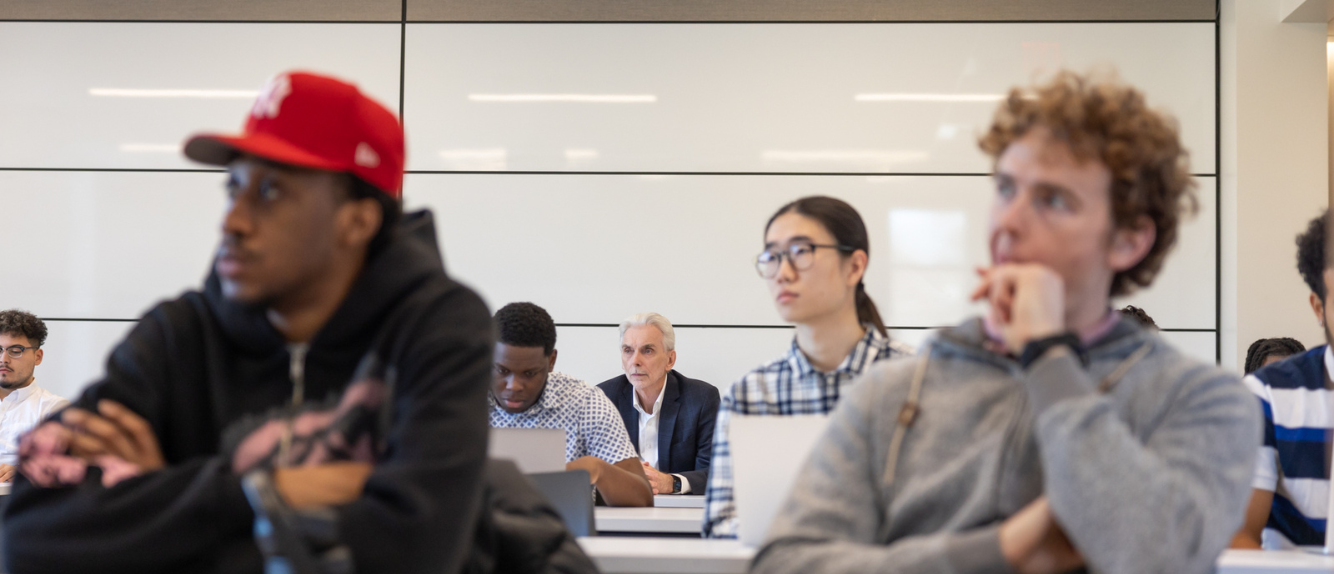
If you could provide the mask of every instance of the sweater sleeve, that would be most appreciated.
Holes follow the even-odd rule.
[[[491,375],[493,348],[490,317],[481,301],[468,291],[424,317],[400,366],[395,395],[395,417],[390,431],[387,458],[375,466],[360,499],[338,508],[340,539],[350,547],[358,573],[454,573],[460,570],[469,553],[481,497],[488,428],[486,394]]]
[[[832,413],[826,432],[818,441],[769,531],[767,542],[756,557],[751,572],[759,574],[846,574],[873,572],[893,574],[964,573],[1002,573],[1011,571],[1000,552],[997,524],[961,532],[944,532],[906,537],[882,545],[877,539],[884,520],[879,482],[883,471],[875,466],[881,444],[873,440],[873,416],[890,416],[876,409],[884,404],[871,395],[884,384],[879,368],[855,383]]]
[[[39,488],[18,475],[5,515],[4,541],[8,572],[155,572],[183,566],[239,539],[248,538],[253,518],[237,477],[231,474],[227,462],[221,456],[174,460],[168,455],[167,468],[105,487],[100,483],[100,473],[92,468],[81,484],[55,488]],[[160,363],[167,350],[164,326],[172,306],[170,302],[144,318],[110,356],[105,378],[91,386],[73,405],[92,409],[100,397],[120,401],[150,422],[161,443],[163,435],[161,412],[166,374]],[[258,551],[251,542],[243,556],[233,556],[233,564],[249,560],[257,569],[260,564]]]
[[[1161,420],[1142,423],[1154,425],[1148,437],[1138,437],[1118,414],[1111,397],[1096,393],[1093,382],[1071,354],[1059,354],[1041,359],[1028,373],[1026,383],[1033,406],[1046,490],[1058,522],[1094,572],[1114,574],[1153,572],[1212,573],[1217,558],[1241,524],[1261,434],[1260,413],[1255,400],[1232,375],[1201,365],[1162,366],[1162,353],[1145,357],[1143,368],[1159,367],[1156,376],[1177,379],[1181,384],[1158,384],[1165,394],[1152,400],[1168,403]]]

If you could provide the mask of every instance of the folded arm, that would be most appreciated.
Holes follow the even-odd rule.
[[[1093,383],[1072,354],[1053,350],[1032,366],[1025,381],[1035,413],[1047,495],[1065,532],[1094,569],[1111,574],[1147,572],[1208,572],[1241,523],[1261,434],[1260,413],[1253,397],[1231,377],[1211,367],[1181,365],[1176,370],[1155,363],[1158,355],[1148,355],[1140,369],[1158,369],[1156,376],[1183,381],[1153,400],[1171,404],[1150,435],[1141,439],[1120,416],[1110,396],[1098,394]]]

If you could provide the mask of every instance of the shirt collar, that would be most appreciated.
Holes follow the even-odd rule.
[[[647,417],[656,415],[661,412],[661,408],[666,389],[666,380],[664,380],[663,388],[659,392],[653,406],[652,414],[646,413],[642,406],[638,393],[632,388],[631,390],[633,407],[642,415]]]
[[[37,387],[35,379],[24,387],[13,391],[0,402],[10,405],[20,403],[27,399],[34,392]]]
[[[829,373],[822,373],[813,366],[799,347],[795,336],[788,353],[789,367],[803,377],[815,374],[830,374],[841,373],[860,374],[864,369],[869,359],[873,358],[872,347],[883,342],[885,338],[875,327],[868,324],[862,325],[866,332],[862,338],[858,341],[836,369]]]

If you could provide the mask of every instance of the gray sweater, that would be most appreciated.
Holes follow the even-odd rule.
[[[1071,354],[1044,357],[1025,372],[1012,360],[984,349],[981,321],[973,320],[936,336],[921,352],[929,355],[915,423],[905,434],[893,484],[887,489],[885,472],[892,433],[918,363],[911,358],[882,363],[853,385],[839,404],[751,567],[758,574],[1010,572],[999,551],[999,523],[1045,493],[1053,513],[1091,572],[1110,574],[1185,574],[1213,572],[1215,561],[1241,524],[1261,431],[1260,407],[1234,374],[1184,356],[1160,337],[1123,320],[1090,349],[1087,369]],[[1105,395],[1097,392],[1098,383],[1146,344],[1149,348]]]

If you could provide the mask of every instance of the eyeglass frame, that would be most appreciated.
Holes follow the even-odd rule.
[[[27,351],[32,350],[40,350],[41,346],[12,345],[8,347],[0,347],[0,351],[2,351],[11,358],[15,359],[22,358]],[[21,349],[16,356],[12,351],[15,347]]]
[[[783,259],[786,258],[789,264],[797,271],[805,271],[810,269],[813,264],[813,256],[810,264],[800,269],[796,264],[791,251],[794,247],[803,246],[810,246],[812,257],[817,249],[821,248],[832,249],[846,253],[853,253],[859,249],[854,247],[840,244],[817,244],[813,242],[797,241],[789,244],[785,250],[776,251],[765,249],[755,256],[754,261],[755,269],[762,279],[771,279],[777,275],[782,266]],[[769,264],[759,259],[767,253],[776,253],[776,258],[772,273],[767,276],[761,266]]]

